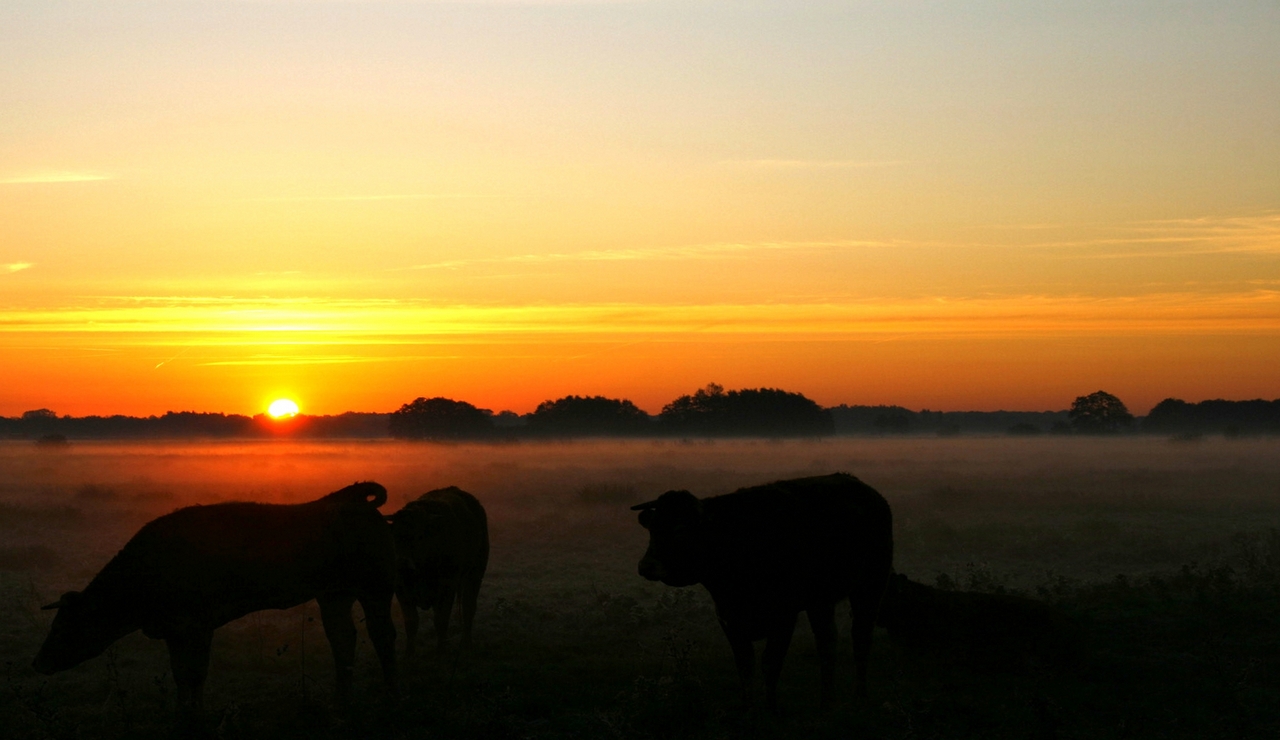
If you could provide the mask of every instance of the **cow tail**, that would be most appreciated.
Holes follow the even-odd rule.
[[[381,485],[372,481],[354,483],[323,498],[336,503],[364,504],[376,509],[385,504],[388,499],[387,490]]]
[[[387,502],[388,498],[388,494],[385,488],[380,485],[375,484],[378,488],[373,492],[365,497],[365,501],[373,508],[379,508]]]

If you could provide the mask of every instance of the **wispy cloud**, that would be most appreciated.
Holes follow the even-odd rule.
[[[0,180],[0,184],[49,184],[72,183],[100,181],[114,179],[114,176],[95,172],[48,171],[14,176]]]
[[[14,262],[16,263],[0,264],[0,268],[3,268],[4,271],[8,273],[14,273],[31,268],[34,263],[24,262]]]
[[[558,253],[540,253],[483,258],[448,260],[411,266],[405,269],[417,270],[454,269],[475,265],[494,264],[533,264],[579,262],[612,262],[619,261],[708,259],[718,257],[765,252],[864,247],[891,247],[895,242],[876,241],[839,240],[835,241],[821,241],[717,243],[644,248],[627,248]]]
[[[39,310],[8,310],[0,315],[0,337],[40,334],[93,338],[114,335],[113,345],[240,347],[256,352],[251,356],[202,360],[258,364],[287,364],[294,355],[332,363],[363,361],[364,353],[325,353],[320,347],[525,342],[537,337],[628,338],[724,335],[767,338],[808,337],[864,339],[903,334],[944,336],[1073,334],[1094,336],[1246,334],[1280,335],[1280,290],[1256,289],[1229,293],[1176,292],[1112,297],[1088,295],[997,295],[967,298],[938,296],[910,299],[883,297],[804,302],[700,304],[603,303],[543,305],[460,305],[411,300],[262,299],[203,297],[123,297],[98,299],[93,305]],[[281,347],[297,347],[282,355]]]
[[[207,0],[215,3],[277,5],[520,5],[543,6],[574,5],[610,5],[641,4],[657,0]]]
[[[857,160],[835,159],[751,159],[747,160],[725,160],[720,163],[724,165],[768,169],[848,169],[879,168],[900,166],[910,163],[905,160]]]
[[[401,194],[375,194],[329,195],[282,196],[274,196],[246,199],[252,202],[312,202],[316,201],[337,202],[387,201],[406,200],[439,200],[462,199],[491,199],[511,197],[512,196],[459,193],[405,193]]]
[[[209,361],[194,363],[198,366],[265,366],[367,363],[398,360],[403,358],[368,356],[346,355],[304,355],[306,356],[257,354],[246,358]]]
[[[1092,238],[1034,242],[1023,245],[1035,248],[1064,248],[1076,250],[1061,256],[1078,258],[1113,259],[1216,254],[1261,254],[1280,255],[1280,213],[1265,213],[1249,216],[1168,220],[1136,222],[1114,229],[1108,234]]]

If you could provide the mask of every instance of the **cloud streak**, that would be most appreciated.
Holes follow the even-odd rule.
[[[613,249],[558,253],[535,253],[487,258],[457,259],[414,265],[403,269],[416,270],[456,269],[470,266],[500,264],[534,264],[580,262],[619,262],[623,261],[708,259],[726,256],[745,255],[760,252],[775,252],[816,249],[894,246],[895,242],[875,241],[839,240],[831,241],[764,242],[738,243],[733,242],[662,247]]]
[[[25,270],[33,267],[33,263],[27,262],[16,262],[14,263],[0,264],[0,269],[1,269],[10,274]]]
[[[0,315],[0,339],[41,334],[96,336],[115,335],[114,344],[266,347],[344,345],[391,345],[470,342],[491,343],[541,341],[556,337],[665,337],[674,339],[695,334],[776,339],[867,339],[897,336],[1063,335],[1095,336],[1251,334],[1280,336],[1280,290],[1262,288],[1231,293],[1174,292],[1106,298],[1087,295],[1012,295],[959,298],[938,296],[914,299],[873,298],[802,302],[701,304],[604,303],[548,305],[452,305],[410,300],[249,299],[208,297],[119,297],[98,300],[97,305],[39,310],[9,310]],[[280,363],[277,355],[249,358],[261,364]],[[334,354],[333,362],[350,361]]]
[[[763,169],[785,169],[789,170],[812,169],[861,169],[895,167],[909,164],[907,160],[859,160],[825,159],[814,160],[808,159],[752,159],[748,160],[726,160],[721,163],[725,165]]]
[[[91,172],[44,172],[13,176],[0,180],[0,184],[16,185],[21,184],[53,184],[76,183],[102,181],[114,179],[113,175]]]
[[[440,200],[463,199],[488,199],[505,198],[511,196],[470,194],[464,193],[410,193],[404,194],[339,195],[335,196],[278,196],[247,199],[252,202],[346,202],[389,201],[408,200]]]

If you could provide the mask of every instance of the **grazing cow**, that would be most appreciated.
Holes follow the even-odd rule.
[[[350,693],[356,636],[351,607],[358,600],[364,610],[368,632],[380,660],[387,685],[395,692],[395,630],[389,611],[395,583],[395,552],[391,531],[377,508],[387,501],[386,489],[374,482],[362,482],[302,505],[279,505],[239,502],[183,508],[147,523],[81,592],[70,592],[43,608],[59,610],[32,667],[45,675],[68,669],[100,654],[115,641],[139,629],[150,638],[166,640],[181,711],[189,718],[199,715],[214,629],[259,609],[287,609],[316,598],[335,662],[338,700],[344,704]]]
[[[731,645],[748,702],[755,664],[753,641],[767,639],[763,662],[767,704],[776,709],[778,680],[799,612],[806,611],[816,639],[821,667],[823,707],[833,701],[836,634],[834,612],[837,603],[848,598],[851,604],[857,693],[865,694],[867,666],[875,619],[892,567],[892,528],[890,507],[879,493],[849,474],[781,481],[701,500],[686,491],[670,491],[650,502],[631,507],[640,511],[640,524],[650,531],[649,547],[639,564],[640,576],[676,587],[702,583],[712,596],[721,625]]]
[[[470,645],[477,595],[490,557],[486,511],[474,496],[456,487],[429,491],[390,517],[398,554],[398,579],[396,593],[404,616],[407,655],[413,654],[419,621],[418,609],[433,609],[438,649],[443,651],[455,598],[461,601],[464,647]]]
[[[893,644],[938,660],[994,670],[1017,671],[1034,665],[1063,667],[1073,662],[1078,654],[1077,628],[1071,619],[1046,603],[1015,595],[940,590],[910,580],[903,574],[892,577],[877,622],[886,629]]]

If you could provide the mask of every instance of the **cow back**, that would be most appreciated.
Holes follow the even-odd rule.
[[[162,637],[173,620],[196,618],[215,627],[257,610],[290,608],[324,594],[390,591],[394,585],[394,545],[388,525],[376,509],[361,500],[325,499],[305,504],[279,505],[240,502],[184,508],[149,523],[127,544],[122,554],[143,582],[154,584],[143,592],[149,617],[148,634]]]
[[[703,500],[705,561],[703,581],[717,601],[742,601],[744,608],[806,609],[813,603],[837,601],[852,595],[879,600],[879,592],[868,595],[862,592],[882,588],[892,563],[892,524],[889,506],[880,494],[851,475],[837,475],[782,481]]]
[[[472,579],[478,582],[487,568],[489,553],[489,540],[486,511],[473,495],[456,487],[449,487],[428,492],[408,504],[392,518],[400,564],[401,593],[420,606],[429,606],[441,585],[457,586],[462,579]]]

